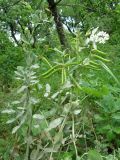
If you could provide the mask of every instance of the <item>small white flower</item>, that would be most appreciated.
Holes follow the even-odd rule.
[[[104,43],[103,44],[108,40],[109,40],[109,36],[106,32],[100,31],[99,33],[98,31],[97,37],[98,37],[97,41],[100,43]]]
[[[104,44],[108,39],[109,41],[109,34],[105,33],[107,32],[101,31],[98,32],[98,27],[94,29],[93,29],[89,38],[86,39],[86,45],[88,45],[91,41],[93,44],[93,48],[96,49],[97,49],[97,47],[96,43],[100,43]]]

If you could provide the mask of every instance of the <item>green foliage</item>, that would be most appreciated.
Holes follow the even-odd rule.
[[[0,0],[0,14],[1,12],[0,25],[0,47],[1,51],[0,60],[0,84],[1,88],[0,95],[0,105],[2,106],[0,110],[0,121],[1,125],[0,134],[0,159],[31,160],[37,160],[41,159],[52,160],[102,160],[107,159],[116,160],[120,159],[120,143],[119,139],[120,129],[119,125],[120,121],[120,89],[119,74],[120,64],[119,59],[120,55],[119,53],[120,49],[119,44],[120,39],[119,18],[119,0],[113,1],[108,0],[106,1],[70,0],[54,1],[57,6],[55,12],[59,12],[61,19],[56,20],[60,22],[61,20],[64,25],[64,32],[61,36],[65,36],[68,42],[68,48],[64,49],[59,42],[60,39],[59,30],[55,28],[56,23],[55,18],[47,1],[40,1],[36,0],[32,1],[22,0],[23,1],[7,0]],[[110,34],[110,41],[108,39]],[[108,34],[102,31],[108,32]]]
[[[102,160],[102,158],[100,154],[100,153],[95,150],[90,150],[88,153],[88,159],[90,160],[94,160],[99,159],[97,160]]]
[[[5,90],[9,89],[9,87],[12,81],[13,81],[14,71],[17,66],[21,64],[22,64],[23,56],[22,52],[21,54],[21,49],[17,47],[15,47],[13,43],[8,39],[7,35],[3,32],[1,32],[0,35],[1,38],[0,39],[1,52],[0,61],[0,83],[1,89]]]

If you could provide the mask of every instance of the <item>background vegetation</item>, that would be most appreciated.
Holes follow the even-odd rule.
[[[120,160],[120,142],[119,138],[120,134],[120,51],[120,0],[10,0],[0,0],[0,91],[0,160],[7,160],[60,160]]]

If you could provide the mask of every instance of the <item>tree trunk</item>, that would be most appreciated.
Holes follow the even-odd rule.
[[[47,0],[49,5],[49,8],[51,12],[53,17],[54,17],[54,19],[56,26],[57,31],[60,42],[63,49],[67,49],[68,48],[68,44],[66,39],[64,31],[63,26],[60,15],[59,15],[56,4],[54,1],[55,0]]]

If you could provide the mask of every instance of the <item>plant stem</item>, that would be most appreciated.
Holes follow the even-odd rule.
[[[28,126],[27,139],[27,145],[26,149],[25,160],[28,160],[29,158],[29,151],[31,142],[30,138],[32,123],[32,106],[30,104],[30,90],[28,86],[26,93],[26,106],[27,110],[28,122]]]
[[[30,117],[28,127],[27,140],[27,145],[25,157],[25,160],[28,160],[29,158],[29,151],[31,142],[30,138],[31,130],[32,124],[31,126],[32,122],[32,109],[30,105],[29,108],[30,106],[29,111],[28,117],[29,115]]]
[[[78,157],[78,153],[75,141],[75,131],[74,120],[74,116],[72,114],[72,138],[75,150],[76,155],[76,159]]]

